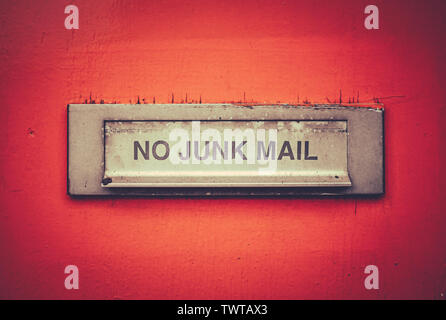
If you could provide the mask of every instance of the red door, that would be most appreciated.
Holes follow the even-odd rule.
[[[379,10],[379,29],[367,30],[364,25],[366,1],[141,1],[91,1],[77,0],[72,2],[79,10],[79,29],[66,30],[64,23],[66,1],[2,1],[1,6],[0,118],[3,124],[0,139],[0,298],[287,299],[411,298],[444,299],[446,287],[446,224],[444,192],[445,134],[445,41],[445,1],[374,1]],[[134,103],[208,102],[277,103],[338,103],[341,98],[343,103],[385,103],[385,145],[386,194],[380,198],[314,199],[73,199],[66,195],[66,104],[79,102]],[[379,290],[367,290],[364,286],[366,265],[376,265],[379,269]],[[76,265],[79,270],[79,290],[65,290],[66,265]]]

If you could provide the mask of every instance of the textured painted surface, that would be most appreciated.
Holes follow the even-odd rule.
[[[0,140],[0,298],[410,298],[444,298],[446,282],[446,227],[444,191],[445,108],[444,79],[445,70],[444,19],[445,5],[443,1],[376,1],[381,13],[381,30],[367,31],[363,26],[365,1],[148,1],[74,1],[80,11],[80,30],[64,30],[66,1],[2,1],[0,8],[0,91],[2,130]],[[90,99],[122,102],[170,102],[173,94],[176,102],[183,100],[213,102],[254,100],[260,102],[332,101],[338,99],[341,88],[344,101],[359,94],[362,103],[380,96],[386,107],[386,196],[378,200],[330,199],[264,200],[234,199],[225,200],[70,199],[66,194],[66,104]],[[363,270],[368,263],[380,267],[380,291],[366,291],[363,285]],[[64,290],[64,266],[76,264],[80,271],[80,290]]]

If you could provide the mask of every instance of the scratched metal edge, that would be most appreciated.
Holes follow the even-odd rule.
[[[252,199],[328,199],[362,199],[377,200],[382,198],[384,194],[382,193],[370,194],[351,194],[323,192],[302,192],[280,193],[271,192],[267,193],[262,193],[260,190],[251,192],[252,193],[236,193],[228,191],[227,192],[207,194],[202,193],[198,194],[194,194],[183,192],[177,192],[153,193],[145,192],[141,194],[133,193],[101,194],[84,194],[80,195],[74,194],[69,194],[70,198],[75,200],[90,199],[108,199],[111,197],[121,199],[152,198],[153,199],[229,199],[233,198]]]
[[[382,134],[382,184],[382,188],[381,192],[371,193],[345,193],[345,187],[336,187],[328,188],[313,187],[309,188],[301,187],[251,187],[235,188],[219,187],[199,188],[195,187],[189,188],[132,188],[130,191],[126,188],[117,188],[108,193],[81,194],[73,193],[70,189],[71,185],[70,181],[69,142],[70,133],[69,129],[70,109],[70,105],[83,106],[96,106],[92,104],[67,104],[67,195],[74,199],[93,198],[107,198],[111,197],[124,198],[325,198],[328,196],[338,198],[363,198],[374,199],[382,197],[385,193],[385,162],[384,151],[385,147],[384,130],[384,108],[382,104],[370,104],[358,106],[346,106],[338,104],[292,105],[288,104],[270,104],[262,105],[254,104],[250,105],[230,104],[224,104],[172,104],[146,105],[149,107],[175,106],[176,107],[186,106],[190,108],[197,107],[243,107],[251,109],[255,107],[279,107],[283,109],[330,110],[357,110],[359,109],[380,112],[381,116]],[[125,108],[135,106],[141,107],[145,105],[109,104],[98,104],[102,107],[112,106],[120,108]]]

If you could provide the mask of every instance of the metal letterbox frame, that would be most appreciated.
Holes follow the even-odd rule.
[[[316,105],[306,106],[284,105],[245,105],[223,104],[158,104],[154,105],[144,104],[132,105],[110,104],[70,104],[67,109],[68,127],[68,138],[67,193],[71,196],[118,196],[169,197],[211,197],[220,196],[231,197],[242,196],[246,197],[257,196],[265,197],[323,195],[372,195],[376,196],[384,194],[384,109],[379,106],[362,107],[335,105]],[[195,187],[191,188],[179,187],[153,188],[104,188],[101,184],[104,173],[104,121],[143,121],[145,120],[163,121],[224,120],[255,120],[259,121],[272,120],[293,120],[297,121],[314,120],[326,121],[333,120],[347,121],[348,135],[348,171],[352,187],[238,187],[234,188],[214,187]]]

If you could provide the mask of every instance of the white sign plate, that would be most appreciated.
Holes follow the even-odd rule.
[[[259,121],[255,120],[219,121],[210,120],[198,121],[160,121],[156,120],[134,121],[104,120],[104,175],[101,186],[106,188],[147,187],[350,187],[351,183],[347,167],[348,159],[348,138],[347,121],[338,120],[320,121],[266,120]]]

